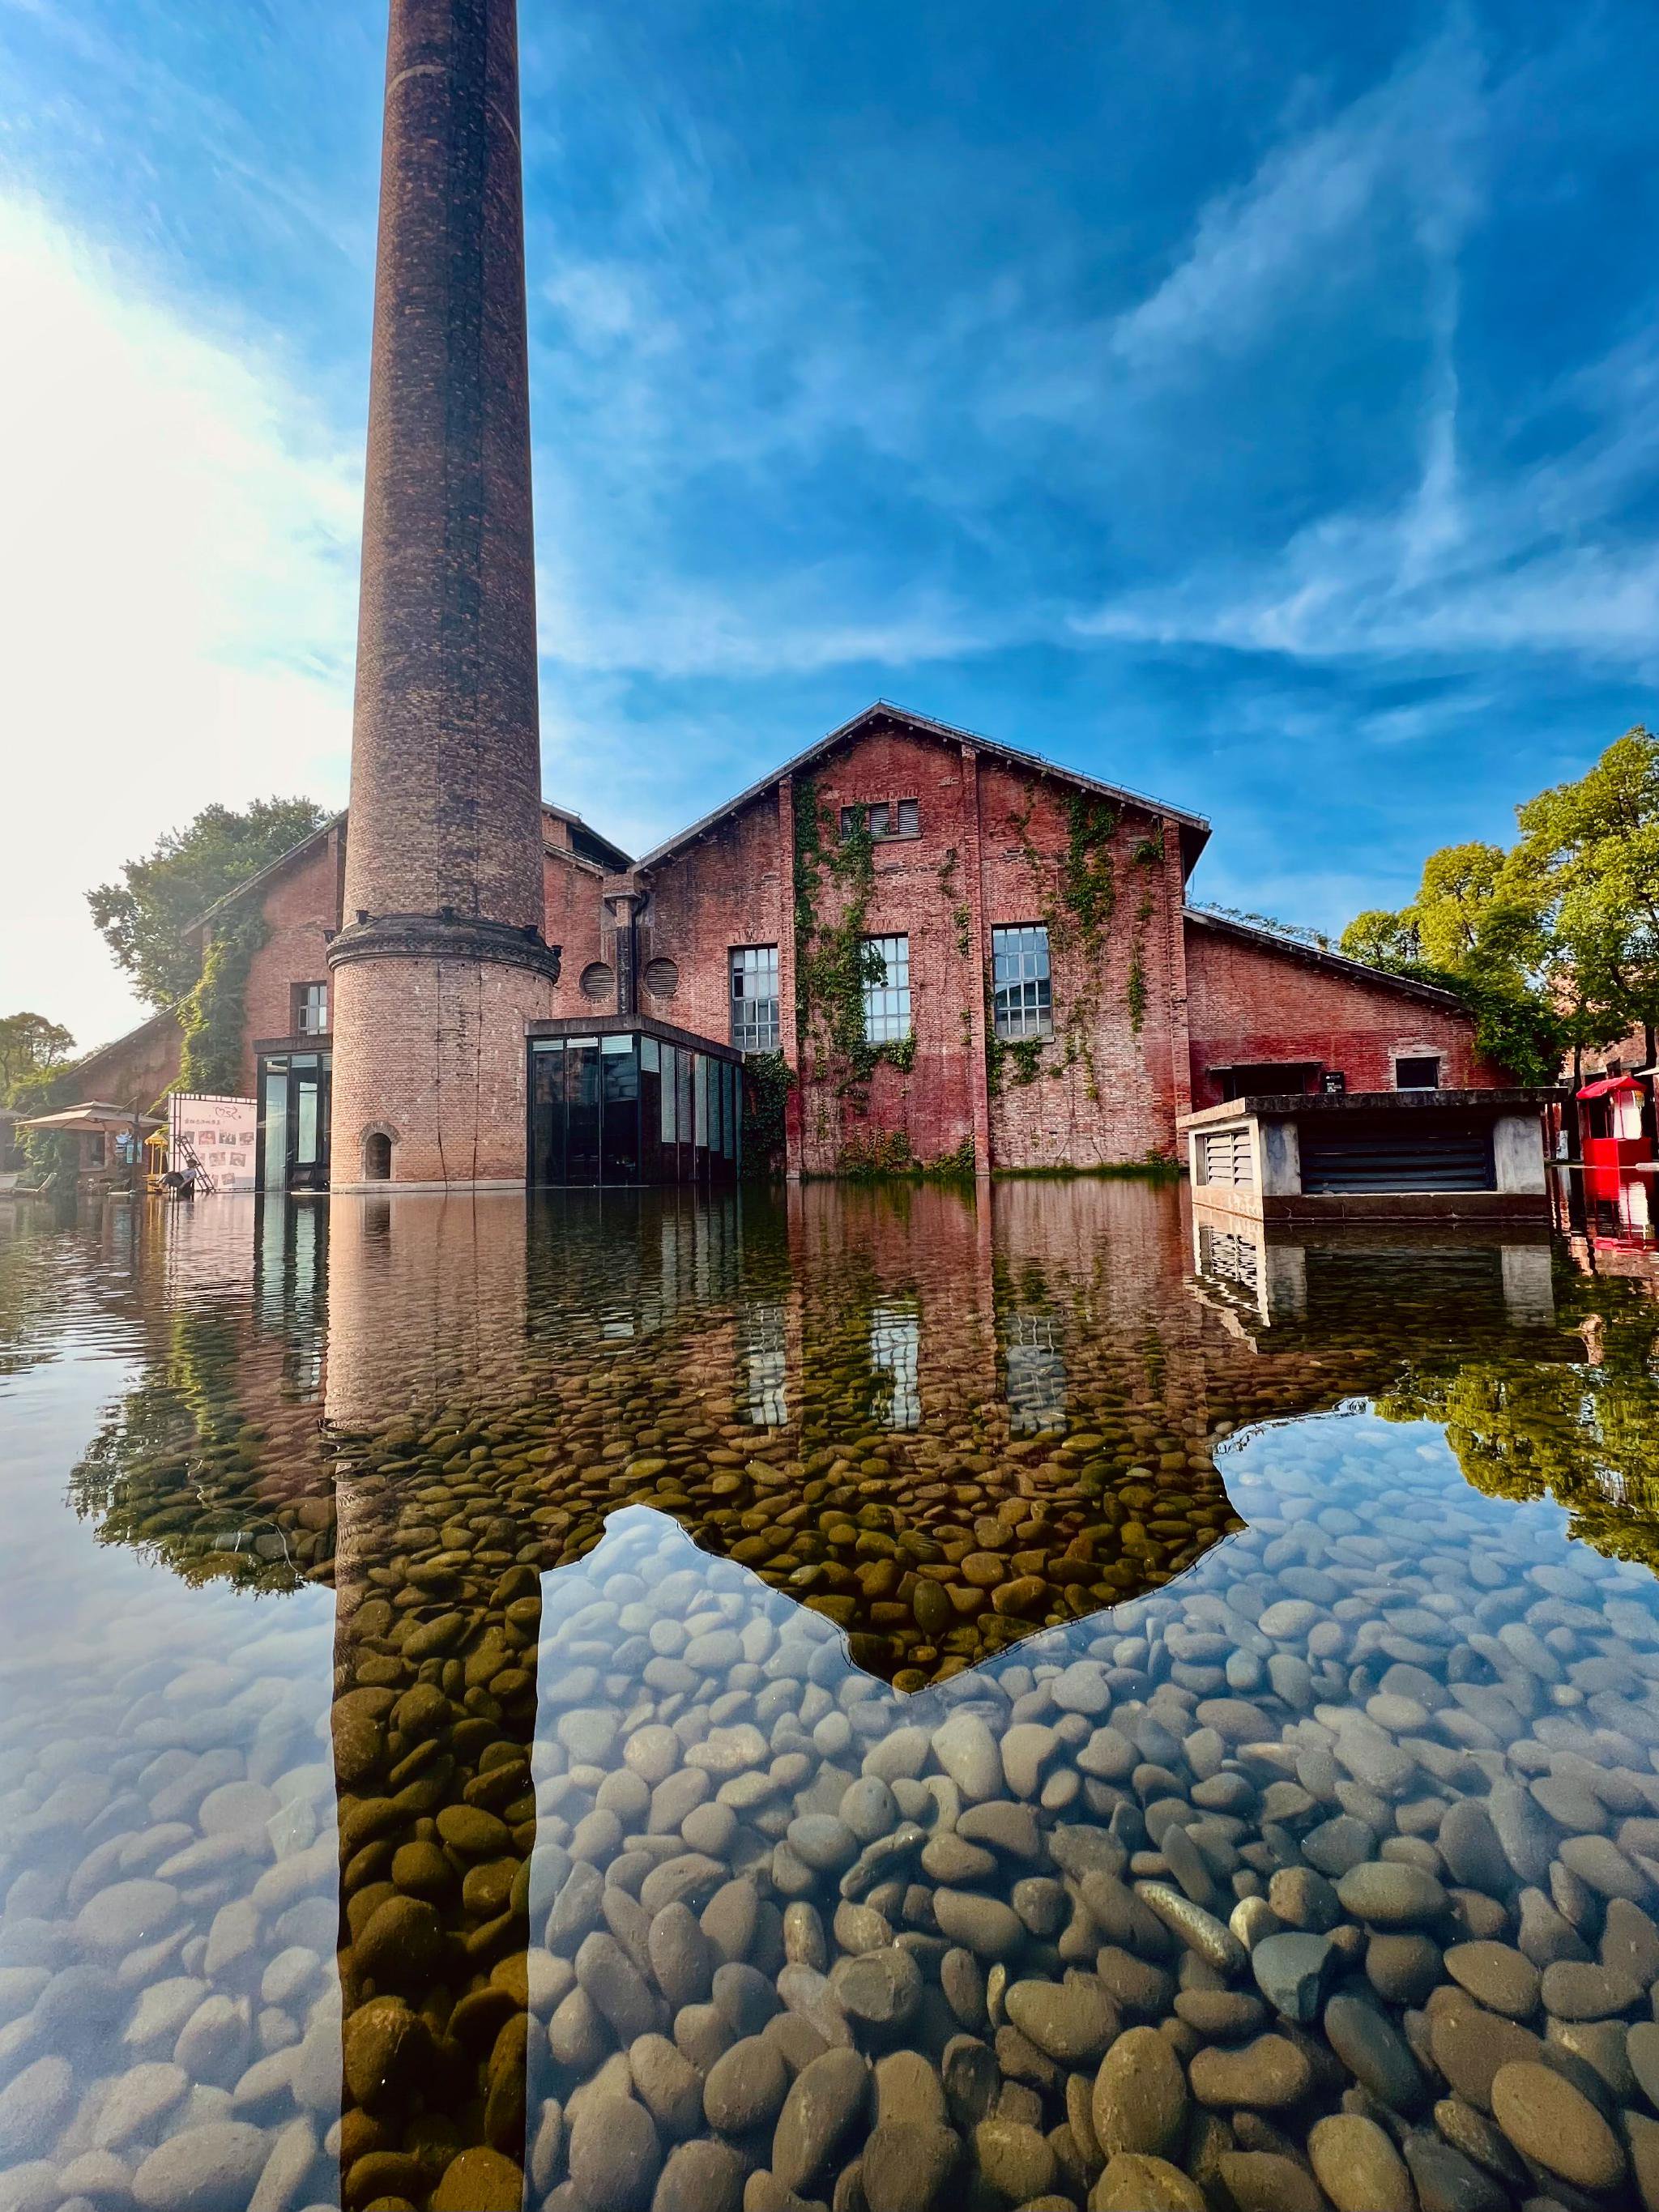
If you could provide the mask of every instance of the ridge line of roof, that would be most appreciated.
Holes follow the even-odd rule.
[[[846,738],[876,714],[884,713],[941,737],[981,747],[1042,775],[1052,775],[1171,817],[1209,836],[1209,818],[1119,783],[1112,783],[965,726],[949,724],[884,698],[878,698],[792,757],[642,855],[635,865],[642,869],[656,864]]]
[[[1184,916],[1203,925],[1341,972],[1379,982],[1395,990],[1467,1012],[1456,994],[1443,988],[1355,960],[1339,952],[1304,942],[1187,902],[1183,908]]]
[[[270,859],[256,872],[223,894],[183,927],[186,933],[201,926],[222,908],[240,899],[249,890],[315,842],[345,821],[348,810],[340,809],[295,843]]]

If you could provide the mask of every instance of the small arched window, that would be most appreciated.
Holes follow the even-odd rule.
[[[390,1181],[392,1167],[392,1139],[384,1131],[372,1131],[366,1138],[364,1150],[364,1165],[365,1179],[368,1181]]]

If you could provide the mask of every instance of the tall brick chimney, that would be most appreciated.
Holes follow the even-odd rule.
[[[397,1183],[523,1182],[526,1170],[526,1023],[550,1012],[559,957],[543,939],[544,924],[516,0],[391,0],[343,929],[332,942],[334,1057],[331,1152],[335,1188],[354,1188],[386,1171]]]

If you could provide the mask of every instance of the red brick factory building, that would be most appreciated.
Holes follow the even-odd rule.
[[[232,920],[257,943],[241,997],[241,1092],[258,1100],[264,1188],[724,1182],[738,1173],[744,1133],[797,1176],[855,1170],[1080,1169],[1176,1158],[1182,1115],[1248,1091],[1464,1089],[1502,1080],[1475,1060],[1470,1023],[1450,998],[1188,907],[1187,882],[1209,835],[1200,817],[879,702],[639,861],[541,797],[516,14],[514,0],[391,0],[349,808],[198,922],[206,939]],[[177,1072],[177,1026],[165,1015],[84,1063],[82,1098],[149,1104]]]
[[[1178,1158],[1177,1116],[1247,1091],[1317,1091],[1340,1077],[1348,1092],[1492,1087],[1504,1076],[1476,1055],[1470,1017],[1448,995],[1189,904],[1187,882],[1210,834],[1201,817],[902,709],[879,702],[637,862],[569,811],[544,803],[539,828],[547,944],[559,953],[544,1017],[522,1016],[510,1048],[520,1152],[506,1180],[597,1182],[717,1178],[734,1166],[725,1128],[744,1061],[751,1103],[781,1055],[794,1079],[782,1095],[790,1174],[945,1163],[978,1170],[1094,1167]],[[329,952],[345,915],[349,823],[343,814],[296,847],[198,924],[205,938],[232,908],[258,901],[264,927],[246,986],[241,1089],[267,1105],[266,1187],[437,1180],[399,1175],[395,1116],[347,1127],[333,1096]],[[84,1096],[121,1098],[135,1080],[150,1102],[177,1071],[177,1024],[163,1014],[82,1064]],[[546,1062],[556,1060],[563,1146],[553,1161],[527,1108]],[[630,1162],[603,1124],[642,1119],[650,1092],[656,1154]],[[672,1051],[680,1092],[665,1103],[663,1064]],[[314,1133],[311,1158],[295,1158],[301,1128]]]

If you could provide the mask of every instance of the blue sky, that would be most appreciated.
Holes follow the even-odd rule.
[[[1315,9],[1296,5],[869,4],[869,0],[521,0],[546,789],[641,850],[880,694],[1208,813],[1216,830],[1196,895],[1327,927],[1408,895],[1430,846],[1508,831],[1514,801],[1574,772],[1652,704],[1659,654],[1659,350],[1651,88],[1659,78],[1659,15],[1634,6]],[[0,532],[8,779],[24,828],[0,877],[0,1000],[61,1015],[89,1044],[131,1018],[79,894],[208,799],[345,789],[384,22],[378,0],[0,0],[0,384],[11,516]]]

